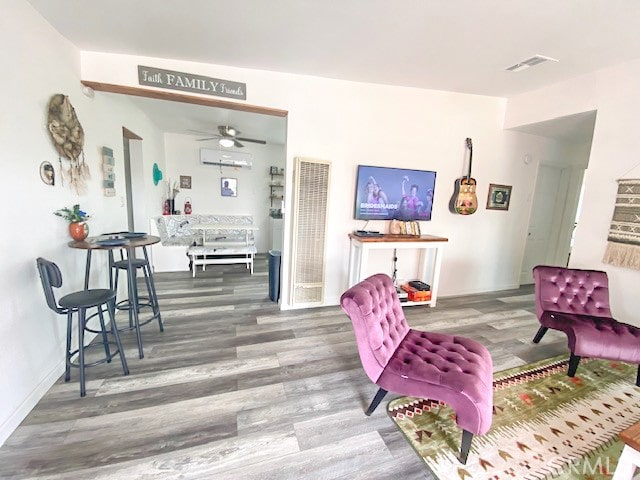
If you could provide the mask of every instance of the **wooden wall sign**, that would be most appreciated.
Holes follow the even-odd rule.
[[[224,97],[242,100],[246,100],[246,84],[238,82],[220,79],[198,75],[138,65],[138,76],[139,84],[161,88],[185,91],[195,93]]]

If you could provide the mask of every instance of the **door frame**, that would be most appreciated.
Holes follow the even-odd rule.
[[[540,163],[536,175],[536,184],[534,188],[534,194],[527,231],[530,231],[532,212],[537,199],[535,194],[537,190],[539,178],[539,168],[544,167],[557,168],[561,174],[558,197],[557,196],[553,213],[552,229],[545,257],[545,263],[564,267],[568,265],[571,246],[572,234],[577,220],[579,200],[583,185],[585,168],[578,166],[565,165],[564,166]],[[528,235],[525,240],[519,280],[520,286],[533,283],[532,277],[521,270],[526,262],[526,244],[528,240]]]
[[[213,107],[280,117],[288,117],[288,111],[279,109],[248,104],[244,104],[216,99],[217,98],[208,98],[155,90],[89,81],[81,81],[82,85],[89,87],[96,91],[121,94],[149,98]]]
[[[157,90],[128,86],[81,80],[81,84],[96,91],[162,100],[178,102],[237,111],[287,118],[289,114],[288,110],[274,108],[222,100],[216,98],[182,94]],[[286,222],[285,225],[285,233],[283,237],[282,260],[288,255],[289,247],[285,244],[286,234]],[[288,298],[288,292],[285,290],[282,294],[282,298]],[[286,165],[287,146],[285,142],[285,163]],[[283,281],[282,285],[286,285]]]

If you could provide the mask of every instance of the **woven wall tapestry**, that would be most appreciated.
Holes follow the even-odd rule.
[[[604,255],[603,262],[613,265],[640,270],[640,179],[624,179],[618,181],[618,188],[613,216],[608,236],[608,241]]]

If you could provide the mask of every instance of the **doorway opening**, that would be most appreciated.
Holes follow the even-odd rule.
[[[180,211],[183,204],[194,214],[208,214],[251,215],[260,233],[256,240],[258,252],[281,250],[281,258],[286,259],[289,250],[283,240],[285,230],[281,227],[284,212],[286,153],[287,111],[162,91],[153,91],[130,87],[82,82],[86,85],[106,94],[125,95],[134,106],[152,122],[141,121],[128,126],[145,137],[144,160],[141,136],[123,128],[123,141],[126,193],[127,221],[129,230],[154,231],[148,220],[162,214],[159,198],[165,197],[166,182],[179,189],[179,203],[174,210]],[[212,150],[252,156],[248,166],[213,165],[203,161],[202,150]],[[168,249],[158,248],[158,252],[152,256],[156,272],[182,270],[184,262],[170,262]],[[219,146],[220,128],[238,129],[238,141],[228,151]],[[224,176],[235,179],[238,186],[238,196],[230,197],[221,195],[220,182]],[[154,185],[148,180],[153,165]],[[156,170],[164,177],[156,182]]]
[[[585,171],[588,165],[597,111],[591,111],[516,128],[516,130],[553,139],[557,144],[553,155],[548,158],[538,159],[538,167],[529,223],[519,280],[521,285],[533,283],[532,268],[539,264],[564,266],[568,265],[573,244],[575,228],[577,224]]]
[[[143,166],[142,149],[142,138],[127,128],[123,126],[123,152],[124,164],[127,219],[128,231],[133,232],[140,230],[146,230],[144,202]]]

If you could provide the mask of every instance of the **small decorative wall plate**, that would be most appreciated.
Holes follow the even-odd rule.
[[[55,185],[55,173],[52,164],[47,161],[43,161],[40,166],[40,175],[41,179],[46,185],[53,186]]]

